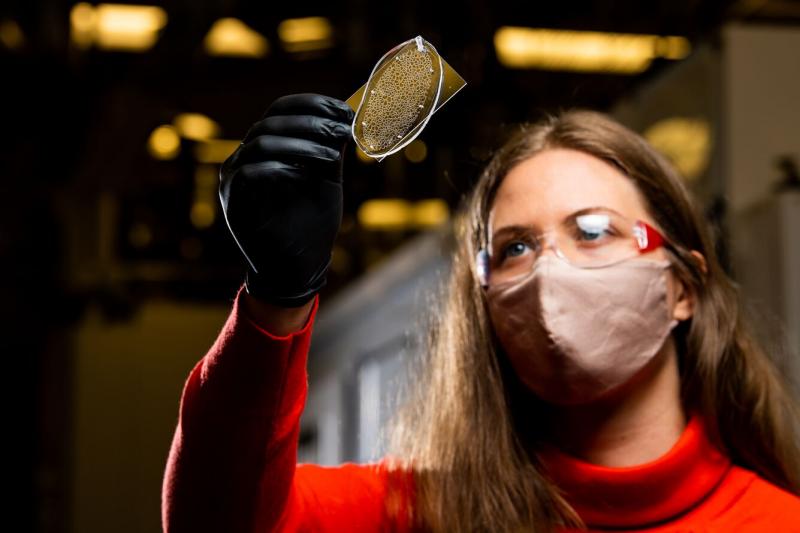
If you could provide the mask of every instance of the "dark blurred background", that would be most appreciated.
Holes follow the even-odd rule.
[[[345,161],[345,216],[323,302],[310,370],[312,387],[301,443],[301,458],[327,463],[371,458],[381,449],[373,445],[392,409],[386,401],[401,361],[418,346],[407,336],[420,299],[409,294],[430,291],[447,267],[448,220],[489,156],[514,125],[562,108],[585,107],[606,111],[643,134],[677,163],[713,227],[724,263],[765,321],[777,324],[791,349],[800,348],[800,248],[795,232],[800,222],[797,163],[800,149],[800,2],[784,0],[525,2],[474,0],[459,3],[408,1],[399,3],[224,0],[151,2],[147,5],[5,0],[0,7],[0,133],[2,304],[6,460],[13,532],[159,532],[159,485],[185,376],[215,339],[243,278],[244,264],[221,215],[217,193],[219,165],[273,100],[287,93],[316,92],[346,99],[365,83],[374,63],[394,45],[422,34],[468,83],[435,115],[421,136],[405,150],[378,163],[350,148]]]

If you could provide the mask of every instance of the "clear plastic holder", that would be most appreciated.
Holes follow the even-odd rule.
[[[357,145],[364,153],[378,161],[402,149],[410,143],[421,133],[433,114],[466,85],[465,81],[438,53],[435,48],[419,35],[391,49],[376,64],[367,82],[346,101],[356,112],[352,127],[352,135]]]

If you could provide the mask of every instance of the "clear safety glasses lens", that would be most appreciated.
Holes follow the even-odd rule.
[[[579,268],[597,268],[611,265],[655,249],[664,244],[664,239],[658,231],[643,221],[629,219],[612,211],[579,212],[567,218],[557,227],[544,233],[538,233],[531,228],[517,226],[501,228],[492,235],[490,248],[479,252],[476,266],[479,279],[483,286],[512,282],[530,273],[537,259],[549,248],[560,258]]]

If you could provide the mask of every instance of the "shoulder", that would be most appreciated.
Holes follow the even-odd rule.
[[[382,493],[396,482],[410,479],[411,475],[410,471],[385,459],[377,462],[360,464],[354,463],[346,463],[336,466],[324,466],[313,464],[297,464],[297,481],[310,486],[338,488],[347,487],[351,490],[364,490],[371,494]]]
[[[800,525],[800,497],[785,490],[771,483],[753,472],[741,468],[747,475],[752,476],[752,481],[745,495],[748,501],[758,508],[766,510],[774,514],[781,513],[793,517],[797,524]]]
[[[337,523],[346,524],[351,531],[362,530],[366,531],[375,526],[386,527],[387,521],[399,530],[403,530],[412,505],[413,483],[413,474],[410,470],[388,459],[384,459],[378,462],[363,464],[347,463],[337,466],[324,466],[309,464],[298,464],[295,479],[295,489],[299,504],[305,508],[323,510],[327,520]]]
[[[744,524],[754,527],[769,527],[774,532],[793,531],[800,531],[800,497],[768,481],[752,471],[734,465],[720,488],[732,492],[736,497],[731,506],[725,514],[725,522],[729,523],[731,527],[739,527]]]

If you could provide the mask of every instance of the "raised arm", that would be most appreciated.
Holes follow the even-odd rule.
[[[267,531],[279,520],[287,505],[295,469],[298,427],[306,392],[306,357],[318,290],[324,285],[332,248],[342,217],[342,154],[350,132],[353,111],[343,102],[323,95],[303,94],[279,97],[250,129],[238,150],[221,166],[220,198],[227,225],[248,264],[245,286],[238,294],[231,315],[211,350],[192,371],[183,393],[179,421],[169,459],[163,490],[163,520],[165,532]]]
[[[179,421],[172,444],[163,486],[162,516],[164,532],[267,532],[278,522],[286,508],[295,473],[296,453],[299,422],[306,396],[306,361],[316,300],[310,301],[305,325],[285,336],[274,335],[262,327],[247,311],[247,294],[242,289],[235,300],[233,309],[215,344],[192,371],[185,385],[180,408]]]

